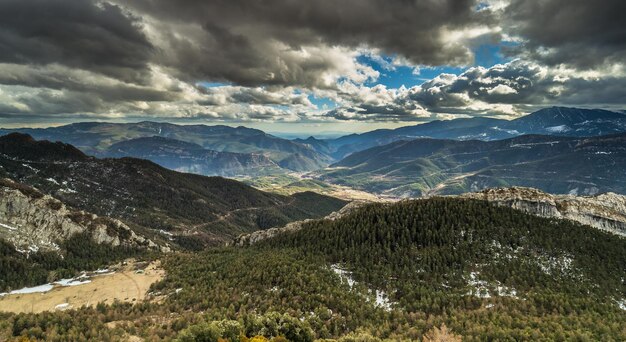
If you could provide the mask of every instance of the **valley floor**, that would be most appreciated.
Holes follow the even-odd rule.
[[[309,191],[349,201],[385,202],[398,200],[399,198],[381,195],[347,186],[334,184],[311,178],[309,174],[305,173],[290,173],[290,174],[271,176],[236,178],[235,179],[248,184],[260,190],[270,192],[286,195],[291,195],[295,193]]]

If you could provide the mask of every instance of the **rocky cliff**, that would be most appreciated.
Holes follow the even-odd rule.
[[[162,249],[151,240],[138,235],[125,224],[120,221],[107,217],[102,217],[83,211],[73,210],[58,200],[35,189],[12,181],[8,179],[0,179],[0,237],[12,243],[18,250],[26,252],[40,250],[59,250],[58,243],[76,234],[87,232],[96,243],[117,246],[121,245],[141,248]]]
[[[460,195],[459,197],[486,200],[502,206],[506,206],[539,216],[571,220],[619,235],[626,236],[626,196],[610,193],[606,193],[594,196],[552,195],[532,188],[516,187],[509,188],[497,188],[487,189],[479,192]]]

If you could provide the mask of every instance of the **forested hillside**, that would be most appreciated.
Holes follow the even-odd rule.
[[[281,235],[248,248],[222,248],[187,254],[176,253],[165,258],[166,279],[152,286],[153,293],[162,300],[133,306],[115,305],[57,314],[7,316],[5,336],[44,336],[59,335],[120,339],[133,335],[155,340],[178,338],[182,341],[205,340],[216,341],[221,337],[234,341],[245,341],[258,334],[278,341],[311,341],[317,339],[337,339],[341,341],[377,341],[381,339],[415,341],[445,331],[450,340],[478,341],[487,340],[546,340],[617,341],[626,339],[625,286],[623,277],[626,272],[626,239],[567,221],[545,219],[475,200],[433,198],[392,204],[371,204],[334,221],[320,220],[309,223],[300,231]],[[81,323],[68,330],[67,325],[79,318],[100,329],[92,329]],[[110,321],[118,322],[115,329],[105,328]]]

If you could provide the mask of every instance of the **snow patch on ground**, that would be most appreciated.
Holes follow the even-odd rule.
[[[527,143],[511,144],[510,147],[514,147],[529,148],[532,146],[546,145],[550,145],[551,146],[555,144],[559,144],[561,142],[559,141],[547,141],[549,142],[545,142]]]
[[[85,273],[75,278],[63,279],[50,283],[36,286],[32,287],[27,287],[6,293],[0,293],[0,297],[7,295],[20,294],[39,293],[43,293],[47,292],[51,290],[56,286],[66,287],[69,286],[77,286],[85,284],[91,283],[90,277]],[[98,270],[94,272],[96,276],[103,276],[113,274],[116,272],[110,272],[106,269]]]
[[[623,300],[616,300],[616,302],[619,308],[622,310],[626,311],[626,299],[621,299]]]
[[[33,287],[27,287],[9,292],[8,294],[21,294],[38,293],[42,293],[50,291],[53,287],[53,285],[51,284],[43,284],[45,285],[41,285]]]
[[[160,233],[164,235],[169,239],[167,240],[173,241],[174,239],[174,235],[173,233],[160,229],[162,230],[159,230]]]
[[[488,283],[486,281],[478,280],[479,272],[470,272],[470,278],[468,281],[468,286],[472,287],[467,294],[472,295],[479,298],[492,298],[487,287]]]
[[[70,308],[70,307],[69,303],[61,303],[63,304],[59,304],[55,306],[55,310],[65,310],[69,308]]]
[[[506,129],[500,128],[496,126],[494,127],[490,127],[494,130],[498,131],[502,131],[512,135],[520,135],[522,134],[518,131],[513,129]]]
[[[53,283],[62,286],[75,286],[84,284],[91,283],[91,280],[81,280],[79,279],[84,279],[86,278],[81,278],[75,279],[77,278],[74,278],[70,279],[62,279],[58,281],[57,281]]]
[[[537,259],[539,266],[543,272],[547,274],[551,274],[557,271],[564,273],[570,273],[572,270],[572,265],[573,259],[567,256],[553,257],[545,257],[545,256]]]
[[[518,298],[517,296],[517,292],[515,289],[506,287],[507,286],[497,286],[496,289],[499,297],[509,297]]]
[[[387,311],[391,310],[394,303],[390,300],[388,296],[384,291],[376,289],[375,291],[368,289],[368,294],[375,294],[375,305]],[[342,268],[336,264],[331,265],[331,270],[340,277],[342,283],[347,283],[351,289],[355,286],[357,282],[352,278],[350,272]]]
[[[560,125],[556,126],[546,127],[545,130],[549,132],[556,133],[566,132],[572,130],[566,125]]]
[[[6,228],[6,229],[14,231],[18,229],[17,228],[6,224],[0,223],[0,227]]]
[[[36,173],[40,172],[39,171],[39,170],[27,164],[22,164],[22,166],[27,168],[35,172]]]
[[[511,260],[517,257],[518,254],[523,251],[521,247],[517,247],[516,250],[509,246],[502,246],[497,240],[492,240],[491,245],[491,250],[495,259]]]
[[[355,285],[356,281],[352,278],[350,272],[347,271],[341,268],[337,264],[333,264],[332,266],[331,264],[331,269],[339,276],[342,282],[342,283],[346,281],[350,288],[351,288]]]
[[[471,287],[467,294],[473,296],[484,299],[491,298],[493,293],[500,297],[510,297],[518,299],[517,292],[515,289],[501,285],[497,280],[495,286],[492,286],[489,282],[479,279],[480,272],[471,272],[469,278],[468,282],[468,286]],[[490,293],[490,288],[494,289]]]
[[[54,184],[59,185],[60,185],[55,179],[51,178],[47,178],[46,180]]]
[[[376,290],[376,306],[380,307],[388,311],[392,310],[392,303],[385,292],[380,290]]]

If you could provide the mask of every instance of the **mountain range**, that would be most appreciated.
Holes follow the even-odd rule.
[[[462,140],[496,140],[531,134],[581,137],[607,135],[626,131],[626,115],[621,112],[616,112],[598,109],[587,109],[560,107],[545,108],[513,120],[506,120],[483,117],[465,118],[450,120],[438,120],[418,125],[401,127],[396,129],[381,129],[359,134],[351,134],[336,139],[320,140],[313,138],[296,140],[300,143],[308,145],[322,153],[333,156],[337,161],[352,153],[376,146],[384,145],[400,140],[408,140],[420,138],[428,138]]]
[[[116,158],[127,157],[133,157],[152,161],[162,166],[176,171],[206,175],[232,176],[245,175],[259,175],[277,173],[282,172],[280,167],[263,153],[245,153],[221,152],[206,149],[198,144],[158,136],[138,138],[117,142],[97,155]]]
[[[332,161],[331,157],[318,152],[307,145],[276,137],[259,130],[243,127],[192,125],[179,125],[146,121],[137,123],[108,123],[86,122],[57,127],[43,128],[1,129],[0,135],[15,132],[26,133],[39,140],[60,141],[73,145],[88,155],[103,157],[127,155],[140,158],[145,158],[168,165],[173,165],[183,170],[196,171],[205,175],[235,174],[243,171],[244,174],[256,174],[259,170],[269,167],[286,171],[310,171],[327,165]],[[215,168],[209,164],[215,165],[226,158],[234,169],[227,166]],[[184,151],[178,161],[171,160],[176,148]],[[218,154],[227,152],[236,154]]]
[[[376,193],[400,197],[409,197],[439,194],[454,194],[501,186],[519,186],[534,187],[550,193],[592,194],[610,191],[626,194],[626,133],[613,135],[585,138],[558,136],[526,135],[508,139],[488,141],[472,140],[465,141],[422,138],[406,141],[399,141],[354,153],[328,168],[315,174],[318,179]]]
[[[283,225],[290,221],[323,216],[343,206],[345,202],[334,198],[312,193],[302,193],[286,196],[262,192],[237,181],[218,177],[209,177],[172,171],[146,160],[131,158],[110,158],[100,159],[88,156],[73,146],[60,142],[38,141],[27,135],[13,133],[0,138],[0,177],[35,188],[44,194],[52,196],[70,207],[121,220],[138,233],[153,239],[169,241],[176,247],[200,246],[228,241],[239,233]]]
[[[15,132],[28,134],[37,139],[60,141],[76,146],[84,153],[98,157],[133,157],[150,160],[169,169],[205,175],[215,175],[233,177],[253,177],[319,170],[356,152],[402,140],[409,140],[423,138],[488,141],[505,139],[528,134],[580,137],[607,135],[626,131],[626,117],[625,113],[596,109],[553,107],[543,109],[514,120],[505,120],[483,117],[438,121],[390,130],[382,129],[360,134],[352,134],[334,139],[319,139],[313,138],[288,140],[277,137],[256,129],[241,127],[194,125],[180,125],[154,122],[124,123],[108,123],[86,122],[57,127],[45,128],[0,129],[0,135]]]
[[[536,134],[577,137],[607,135],[626,131],[626,117],[625,113],[596,109],[553,107],[543,109],[511,121],[484,117],[437,121],[390,130],[382,129],[360,134],[352,134],[334,139],[319,139],[313,138],[288,140],[271,135],[259,130],[243,127],[192,125],[180,125],[154,122],[124,123],[107,123],[87,122],[47,128],[0,129],[0,135],[16,132],[26,133],[37,139],[66,142],[75,146],[85,153],[99,157],[112,157],[129,156],[151,160],[167,168],[206,175],[243,176],[253,176],[291,172],[313,171],[338,161],[355,152],[401,140],[424,138],[463,140],[499,140],[527,134]]]

